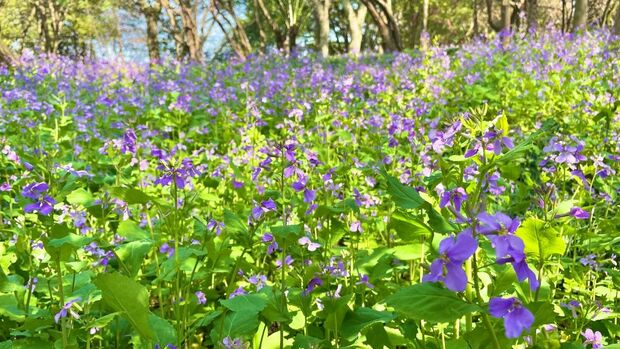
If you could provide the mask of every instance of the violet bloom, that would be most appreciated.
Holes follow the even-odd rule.
[[[322,246],[318,243],[312,242],[309,237],[305,236],[303,237],[301,237],[298,241],[299,244],[303,246],[307,246],[307,250],[311,252],[313,252]]]
[[[204,292],[200,291],[196,291],[195,294],[195,295],[197,298],[198,305],[199,304],[206,304],[207,300],[205,295]]]
[[[304,291],[303,292],[304,295],[307,295],[311,293],[315,288],[323,285],[323,282],[321,278],[319,277],[314,277],[309,281],[308,285]]]
[[[43,215],[49,215],[53,210],[53,206],[57,203],[51,196],[45,195],[38,198],[36,202],[26,205],[24,208],[25,213],[37,212]]]
[[[478,220],[484,224],[477,228],[479,232],[486,235],[492,243],[496,251],[496,262],[499,264],[511,263],[520,282],[528,278],[531,290],[535,290],[539,287],[539,283],[534,272],[528,267],[525,257],[524,244],[521,238],[514,234],[520,224],[518,217],[513,219],[503,213],[499,212],[492,216],[483,212],[478,215]]]
[[[423,282],[437,282],[442,281],[447,288],[453,291],[461,292],[465,290],[467,283],[467,277],[463,267],[463,263],[474,254],[478,247],[477,240],[467,232],[462,232],[455,236],[451,236],[441,241],[439,248],[440,257],[433,261],[430,267],[430,273],[423,277]]]
[[[22,195],[27,198],[35,200],[37,200],[41,195],[49,190],[49,188],[48,184],[47,184],[43,182],[39,183],[32,183],[25,186],[22,191]]]
[[[216,236],[218,236],[221,234],[222,230],[225,226],[224,222],[219,222],[213,219],[212,219],[208,221],[207,228],[215,232]]]
[[[468,197],[465,190],[461,186],[450,191],[444,191],[441,197],[439,208],[443,208],[451,205],[452,204],[456,210],[460,212],[462,204]]]
[[[370,289],[374,289],[374,285],[369,282],[369,276],[366,274],[362,274],[364,275],[360,275],[360,281],[356,282],[356,285],[360,285],[363,284]]]
[[[276,211],[277,207],[276,208],[276,204],[270,197],[269,199],[260,203],[260,205],[256,206],[252,209],[252,217],[256,220],[260,219],[263,215],[271,211]]]
[[[291,255],[287,255],[284,259],[284,261],[280,259],[276,260],[275,263],[278,269],[282,267],[283,264],[287,266],[291,266],[294,261],[294,260]]]
[[[590,217],[590,213],[586,211],[579,207],[574,207],[570,210],[569,214],[577,219],[583,220],[591,218]]]
[[[170,258],[174,255],[175,251],[174,247],[171,246],[167,243],[165,243],[161,245],[159,251],[161,253],[167,254],[168,258]]]
[[[234,298],[234,297],[247,294],[247,293],[243,287],[244,286],[241,286],[235,290],[230,294],[229,298]]]
[[[233,338],[226,336],[222,341],[223,346],[227,349],[244,349],[247,347],[246,346],[241,339],[237,338],[231,339]]]
[[[73,306],[76,302],[81,301],[81,297],[79,297],[65,303],[59,312],[55,314],[54,319],[56,323],[59,323],[61,319],[67,317],[68,314],[75,319],[79,319],[79,314],[77,314],[77,312],[73,310]]]
[[[124,133],[123,138],[120,145],[120,150],[122,154],[130,153],[135,154],[136,150],[136,143],[137,137],[135,133],[132,129],[130,129]]]
[[[590,329],[585,329],[587,330],[581,334],[586,338],[584,339],[586,339],[583,344],[585,345],[590,344],[592,345],[592,349],[598,349],[603,348],[602,340],[602,336],[601,332],[598,331],[594,332]]]
[[[352,232],[362,233],[363,231],[363,229],[360,221],[353,221],[350,225],[349,231]]]
[[[528,332],[534,321],[534,316],[528,309],[524,307],[522,303],[519,299],[514,297],[508,298],[496,298],[491,299],[489,303],[489,313],[495,317],[504,319],[505,334],[507,338],[518,338],[524,330]]]
[[[254,285],[255,285],[257,291],[263,288],[266,284],[267,278],[265,275],[262,275],[258,274],[260,275],[255,275],[248,278],[248,282]]]

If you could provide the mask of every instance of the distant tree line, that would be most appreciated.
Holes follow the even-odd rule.
[[[139,18],[144,24],[142,42],[151,61],[159,61],[164,51],[174,54],[175,58],[199,62],[205,59],[205,43],[217,32],[222,41],[214,54],[233,54],[242,59],[251,54],[262,54],[274,47],[288,54],[300,46],[315,49],[324,56],[347,53],[353,55],[363,51],[387,52],[426,47],[430,43],[461,43],[475,36],[512,31],[534,36],[542,25],[550,24],[563,31],[576,31],[595,26],[608,27],[620,36],[620,0],[0,0],[0,61],[7,63],[13,60],[14,55],[24,49],[34,49],[40,52],[90,58],[96,54],[95,44],[104,45],[115,42],[122,48],[123,28],[121,24],[126,17]]]

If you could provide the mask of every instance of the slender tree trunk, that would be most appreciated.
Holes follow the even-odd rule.
[[[146,40],[150,63],[154,64],[160,61],[160,55],[158,35],[159,35],[158,25],[160,10],[150,9],[146,11],[145,10],[144,14],[146,21],[147,28],[146,33]]]
[[[0,43],[0,66],[6,66],[11,67],[15,65],[17,60],[12,51],[5,45],[1,42]]]
[[[575,0],[575,6],[573,18],[573,22],[572,31],[576,32],[583,29],[584,30],[586,29],[588,12],[588,0]]]
[[[363,4],[367,7],[370,14],[378,28],[383,41],[383,47],[385,51],[400,51],[402,47],[399,28],[388,3],[383,0],[361,0]]]
[[[259,37],[259,52],[262,54],[266,53],[265,52],[267,39],[266,34],[263,28],[262,23],[260,19],[259,12],[260,12],[259,7],[257,0],[253,0],[254,6],[254,19],[256,23],[258,29]]]
[[[423,0],[422,17],[422,31],[420,35],[420,40],[421,48],[424,50],[428,49],[430,37],[429,39],[428,27],[429,5],[429,0]]]
[[[473,7],[472,5],[473,15],[473,36],[476,37],[479,35],[479,28],[478,9],[478,0],[474,0],[472,1]]]
[[[493,17],[493,0],[486,0],[487,20],[488,25],[496,32],[500,32],[502,30],[503,26],[502,18],[501,17],[499,22],[495,21]]]
[[[354,55],[358,55],[361,51],[363,36],[363,27],[365,20],[367,12],[367,8],[361,2],[357,10],[353,9],[350,0],[345,0],[344,4],[348,19],[349,25],[349,29],[351,37],[348,48],[348,52]]]
[[[313,0],[314,7],[317,21],[317,28],[318,26],[317,36],[318,40],[316,44],[323,57],[327,57],[329,54],[329,35],[330,29],[329,16],[329,12],[331,5],[331,0]]]
[[[615,35],[620,36],[620,3],[617,7],[615,16],[614,21],[614,28],[613,26],[614,33]]]
[[[538,29],[538,0],[527,0],[526,4],[527,20],[527,29],[528,33],[535,33]]]
[[[502,0],[501,17],[502,28],[501,32],[502,38],[502,43],[503,47],[507,47],[510,41],[511,31],[511,9],[510,0]]]

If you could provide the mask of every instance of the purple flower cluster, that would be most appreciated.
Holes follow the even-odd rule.
[[[24,187],[22,191],[22,196],[30,199],[35,200],[35,202],[28,204],[23,208],[26,213],[37,212],[43,215],[49,215],[53,211],[56,201],[50,196],[46,194],[50,187],[44,182],[39,183],[35,183],[29,184]]]

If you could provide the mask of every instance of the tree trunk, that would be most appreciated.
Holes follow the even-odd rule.
[[[422,31],[420,35],[420,43],[423,50],[426,50],[430,44],[429,41],[430,40],[428,32],[428,27],[429,5],[429,0],[423,0],[422,19]]]
[[[331,4],[331,0],[313,0],[317,22],[318,30],[318,40],[316,44],[318,49],[323,57],[327,57],[329,54],[329,35],[330,29],[329,16],[329,12]]]
[[[0,66],[4,66],[11,67],[15,65],[17,61],[17,60],[12,51],[5,45],[1,42],[0,43]]]
[[[614,34],[618,36],[620,36],[620,4],[619,4],[616,10],[616,12],[614,20]]]
[[[400,33],[398,25],[388,4],[382,0],[361,0],[363,4],[367,7],[370,14],[378,28],[383,41],[383,47],[385,51],[398,51],[402,50],[402,46],[400,38]]]
[[[538,29],[538,0],[526,0],[527,29],[528,33],[535,33]]]
[[[473,13],[473,36],[476,37],[478,36],[480,31],[479,29],[478,10],[478,0],[474,0],[472,1],[473,5],[472,7]]]
[[[496,32],[500,32],[503,27],[503,23],[501,18],[499,22],[496,22],[493,18],[493,0],[486,0],[487,18],[487,22],[490,27]]]
[[[575,6],[574,11],[572,31],[576,32],[583,29],[584,30],[586,29],[588,12],[588,0],[575,0]]]
[[[160,61],[160,54],[158,36],[159,35],[158,24],[159,19],[160,9],[148,9],[144,14],[146,21],[147,28],[146,29],[146,39],[147,47],[151,64],[155,64]]]
[[[363,4],[359,3],[359,7],[356,11],[352,6],[350,0],[345,0],[344,4],[348,19],[351,38],[348,48],[348,52],[354,55],[358,55],[361,51],[363,35],[363,26],[367,12],[367,8]]]

